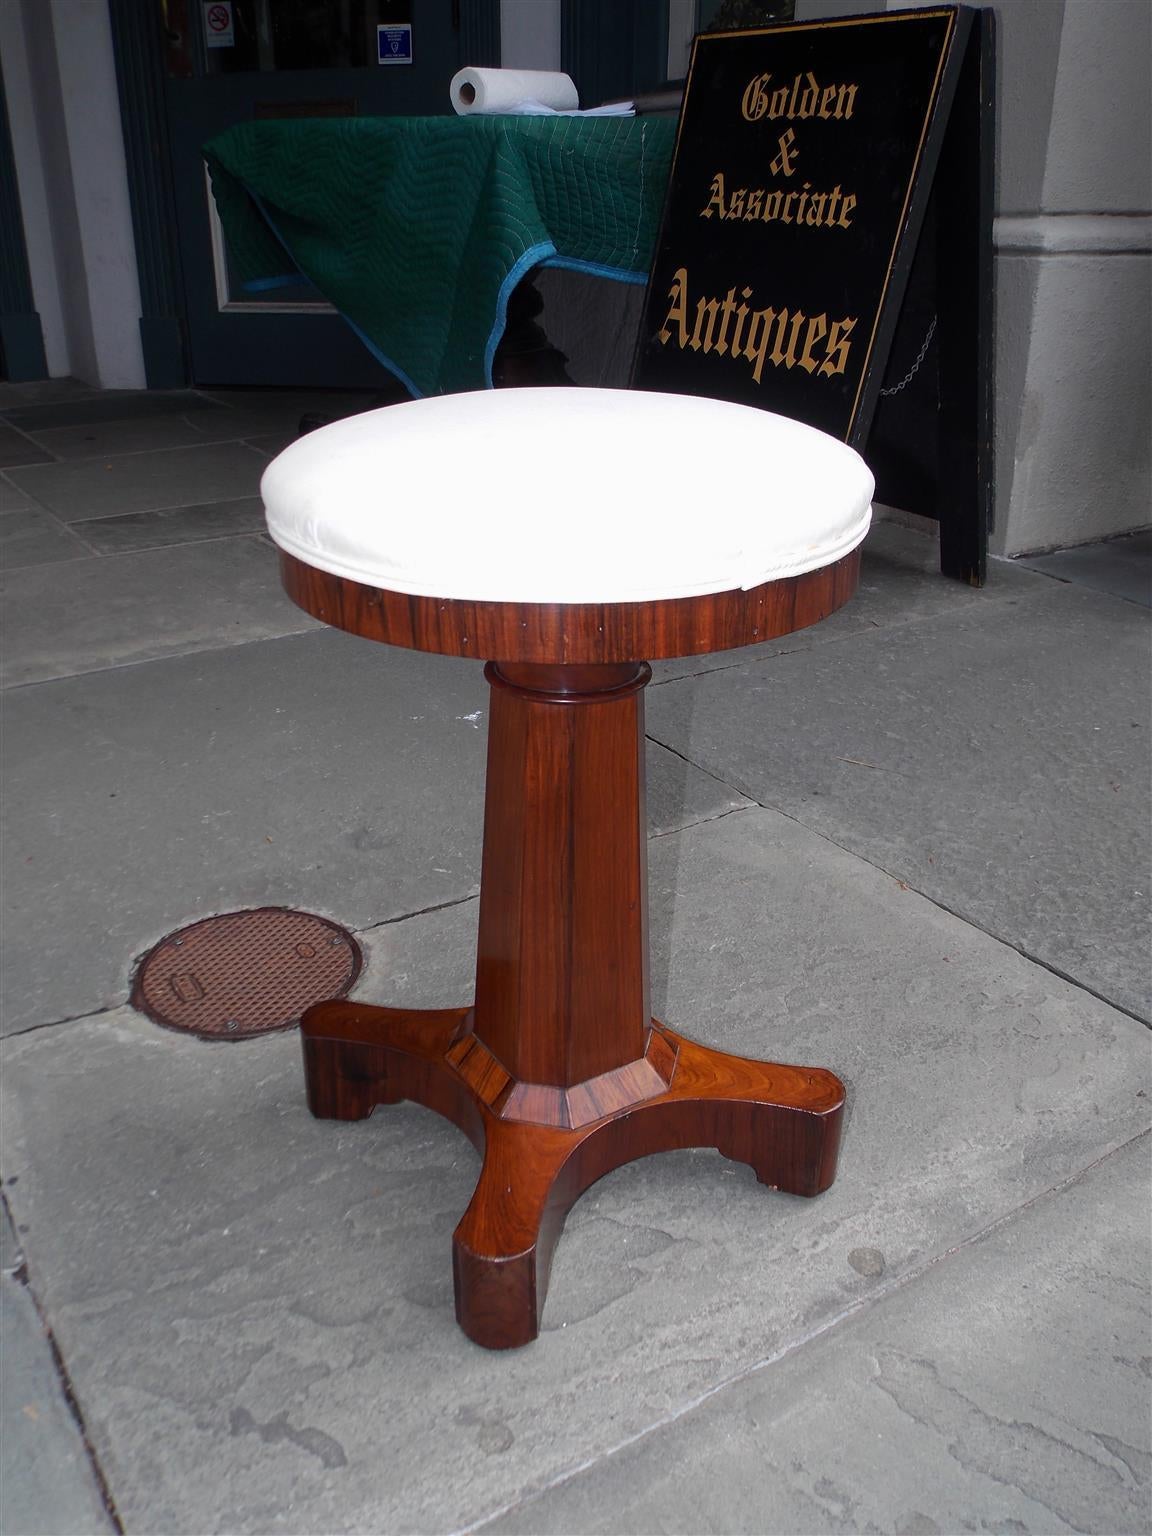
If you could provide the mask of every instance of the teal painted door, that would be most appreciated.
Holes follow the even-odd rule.
[[[163,12],[165,61],[164,87],[192,380],[199,385],[285,385],[352,388],[392,385],[394,381],[349,327],[307,282],[256,293],[245,291],[230,268],[201,153],[202,143],[233,124],[255,118],[327,115],[424,115],[450,112],[449,82],[461,62],[461,0],[157,0]]]

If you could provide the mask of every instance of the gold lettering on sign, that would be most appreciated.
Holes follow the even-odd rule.
[[[678,343],[681,350],[688,344],[687,315],[687,269],[681,266],[675,272],[669,294],[671,304],[665,319],[664,325],[658,335],[660,341],[666,344],[672,336],[670,325],[675,319],[677,329]]]
[[[715,345],[714,332],[720,309],[719,300],[702,298],[697,301],[695,326],[689,344],[692,350],[697,351],[703,347],[706,354],[712,351]]]
[[[753,381],[760,384],[766,364],[788,370],[799,367],[812,376],[830,378],[845,374],[857,317],[846,317],[830,322],[826,311],[811,317],[799,309],[765,307],[753,310],[746,302],[754,297],[751,287],[741,287],[739,304],[735,287],[730,288],[723,299],[702,295],[696,298],[691,328],[689,324],[689,281],[686,267],[677,268],[668,295],[670,302],[658,339],[665,346],[674,339],[679,349],[741,359],[751,364]]]
[[[774,175],[792,176],[795,166],[795,161],[798,157],[798,153],[795,149],[795,135],[792,129],[788,127],[778,141],[778,154],[770,163],[769,168]]]
[[[721,219],[726,218],[725,191],[725,179],[722,172],[717,172],[712,181],[710,199],[700,213],[701,218],[712,218],[714,210],[718,212]]]
[[[811,182],[805,181],[800,188],[786,192],[780,190],[737,188],[729,194],[724,173],[718,170],[713,176],[707,201],[698,214],[702,218],[728,220],[779,222],[815,228],[850,228],[857,200],[854,195],[844,193],[838,183],[831,191],[813,192]]]
[[[746,87],[741,100],[741,112],[746,121],[758,121],[765,118],[771,121],[803,121],[814,117],[826,120],[847,120],[852,117],[858,88],[855,84],[837,84],[821,85],[809,70],[803,75],[797,74],[791,83],[769,87],[774,77],[770,72],[753,77]]]
[[[841,374],[845,372],[850,343],[847,339],[854,329],[857,320],[853,317],[834,322],[831,329],[825,360],[819,366],[819,373],[824,374]]]

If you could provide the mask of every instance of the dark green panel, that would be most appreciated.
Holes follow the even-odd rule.
[[[188,381],[183,334],[183,295],[163,91],[163,61],[158,8],[152,0],[109,0],[142,307],[141,328],[148,387],[177,388]]]
[[[0,376],[13,381],[26,381],[47,377],[47,369],[39,317],[35,310],[3,80],[0,73],[0,365]]]
[[[562,0],[561,21],[561,68],[575,79],[582,107],[591,107],[609,100],[625,98],[663,83],[667,72],[667,7],[652,0]]]
[[[501,57],[499,0],[460,0],[460,55],[465,65],[478,67],[499,67]]]
[[[23,229],[23,224],[2,74],[0,74],[0,311],[18,313],[30,311],[34,305]]]

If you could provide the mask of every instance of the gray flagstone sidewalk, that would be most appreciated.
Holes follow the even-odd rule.
[[[1149,537],[993,567],[980,592],[941,579],[931,538],[887,522],[868,538],[860,596],[826,623],[760,648],[658,665],[648,698],[653,1002],[667,1023],[731,1051],[831,1067],[849,1087],[838,1181],[815,1202],[769,1193],[744,1169],[703,1151],[648,1158],[611,1174],[577,1202],[558,1248],[539,1342],[495,1356],[472,1346],[453,1323],[449,1240],[476,1177],[476,1153],[451,1126],[407,1103],[355,1124],[313,1121],[304,1102],[295,1033],[221,1045],[163,1031],[127,1006],[133,962],[171,929],[213,913],[275,902],[317,912],[355,929],[369,958],[356,995],[387,1003],[452,1006],[469,996],[479,870],[486,689],[472,664],[386,649],[320,628],[283,598],[258,520],[258,474],[306,410],[351,411],[366,401],[284,392],[114,396],[65,385],[0,388],[0,586],[5,600],[0,1172],[7,1211],[1,1272],[0,1536],[181,1533],[1084,1531],[1142,1534],[1152,1523],[1149,1159]]]

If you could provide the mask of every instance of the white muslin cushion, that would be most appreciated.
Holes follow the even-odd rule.
[[[451,599],[538,603],[610,603],[696,596],[798,575],[836,561],[861,542],[869,525],[874,478],[856,452],[826,434],[790,419],[730,402],[650,392],[559,387],[486,391],[428,398],[370,411],[323,427],[294,442],[267,466],[261,485],[271,537],[280,548],[313,567],[378,588]]]

